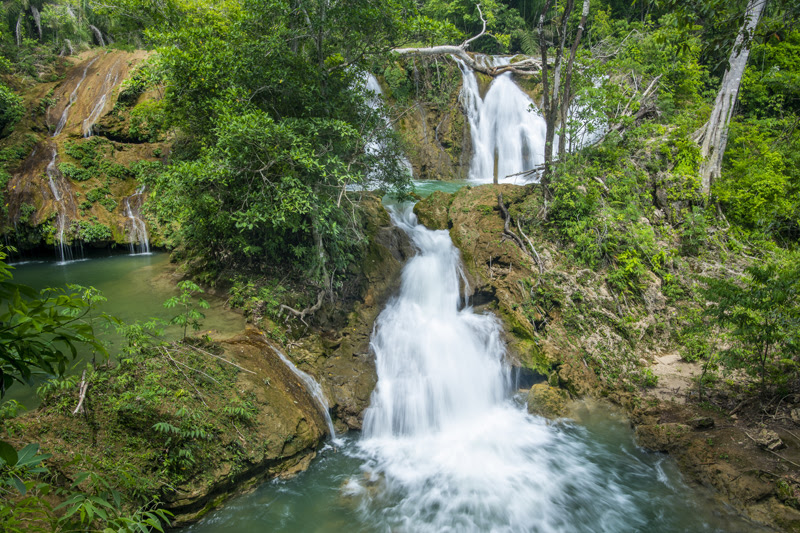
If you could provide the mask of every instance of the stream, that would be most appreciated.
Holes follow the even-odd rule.
[[[371,344],[376,356],[378,382],[360,434],[351,434],[325,447],[310,469],[290,481],[276,480],[218,510],[186,530],[192,533],[277,531],[450,532],[499,532],[754,531],[753,526],[721,510],[709,495],[684,485],[673,461],[666,456],[648,453],[636,447],[627,421],[604,404],[582,403],[571,420],[550,421],[527,413],[522,396],[514,390],[498,320],[491,314],[475,314],[459,290],[464,279],[459,255],[446,231],[431,231],[418,224],[409,205],[393,208],[393,221],[409,235],[418,253],[404,267],[399,294],[388,303],[376,322]]]

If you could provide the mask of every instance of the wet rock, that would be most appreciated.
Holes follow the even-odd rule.
[[[713,428],[715,424],[714,419],[710,417],[696,417],[688,421],[688,425],[697,430],[708,429]]]
[[[564,416],[569,398],[567,391],[550,386],[546,383],[540,383],[532,387],[528,394],[527,402],[528,412],[537,415],[552,419],[558,418]]]
[[[775,451],[786,447],[778,435],[778,434],[771,430],[763,429],[752,438],[758,446],[771,451]]]
[[[417,216],[419,221],[429,229],[440,230],[448,228],[449,218],[448,210],[453,200],[453,195],[439,191],[435,191],[425,200],[417,203],[414,207],[414,212]]]
[[[655,451],[667,452],[675,449],[683,445],[687,441],[687,436],[690,432],[689,426],[678,423],[665,423],[667,424],[644,425],[638,426],[635,431],[636,439],[639,445],[650,450]]]

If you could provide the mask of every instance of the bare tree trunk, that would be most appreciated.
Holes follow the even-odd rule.
[[[541,57],[543,97],[543,113],[546,123],[546,139],[544,155],[544,172],[542,178],[542,185],[547,189],[547,183],[548,173],[552,158],[552,142],[548,148],[547,139],[552,140],[552,129],[549,120],[551,105],[548,66],[548,44],[544,32],[544,21],[551,4],[551,0],[547,0],[539,17],[537,28]]]
[[[572,75],[574,62],[578,47],[581,41],[588,17],[590,9],[590,0],[584,0],[582,8],[581,18],[571,50],[566,70],[566,76],[561,104],[561,111],[560,116],[562,128],[565,128],[567,119],[568,111],[572,98]],[[559,145],[558,152],[559,156],[563,155],[566,150],[566,134],[562,134],[559,140]]]
[[[729,125],[750,51],[750,39],[760,19],[767,0],[749,0],[743,25],[740,30],[730,55],[728,68],[725,73],[709,120],[699,132],[696,138],[701,144],[701,154],[703,158],[700,168],[700,174],[702,191],[706,194],[710,193],[712,182],[720,176],[722,162],[728,139]]]

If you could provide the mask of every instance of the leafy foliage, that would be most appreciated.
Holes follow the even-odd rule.
[[[7,255],[6,251],[0,251],[0,299],[8,304],[0,316],[0,395],[4,395],[7,389],[15,382],[30,384],[34,374],[62,375],[66,370],[68,363],[76,358],[78,345],[87,345],[97,352],[107,356],[107,350],[94,336],[91,322],[87,319],[95,304],[85,299],[75,286],[65,289],[45,289],[40,293],[27,286],[11,281],[11,268],[3,261]],[[110,319],[104,313],[101,318]]]

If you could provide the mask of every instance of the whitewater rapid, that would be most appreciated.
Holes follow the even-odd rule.
[[[576,523],[592,524],[593,531],[620,531],[631,526],[628,496],[597,467],[586,446],[544,419],[527,414],[512,398],[511,380],[498,320],[492,314],[475,314],[460,290],[465,284],[459,253],[446,231],[431,231],[418,224],[410,206],[393,211],[394,220],[410,237],[418,253],[404,268],[400,292],[378,317],[372,341],[377,363],[378,383],[365,416],[364,431],[358,446],[364,476],[350,478],[344,489],[347,494],[360,498],[359,510],[368,522],[382,524],[387,531],[431,532],[458,531],[574,531]]]

